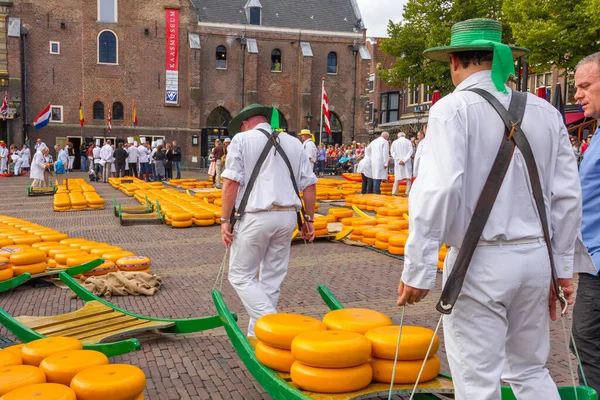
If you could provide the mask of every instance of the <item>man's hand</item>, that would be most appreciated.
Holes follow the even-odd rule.
[[[572,305],[574,301],[574,286],[572,278],[564,278],[560,279],[557,279],[558,286],[563,289],[563,293],[568,305]],[[554,286],[551,282],[550,286],[549,307],[550,317],[552,321],[556,321],[556,317],[557,305],[558,297],[554,289]],[[562,307],[562,303],[558,304]]]
[[[404,161],[400,161],[399,164],[403,166],[405,165],[405,162]]]
[[[430,290],[424,289],[417,289],[405,284],[401,279],[400,281],[398,291],[399,298],[396,305],[403,306],[407,304],[412,304],[420,302],[424,298],[426,297]]]
[[[314,228],[314,224],[311,222],[304,222],[302,226],[302,230],[301,235],[303,239],[309,242],[313,242],[315,235]]]
[[[231,229],[231,223],[227,222],[225,222],[221,224],[221,232],[222,240],[226,248],[230,247],[232,243],[234,236],[232,232],[230,231]]]

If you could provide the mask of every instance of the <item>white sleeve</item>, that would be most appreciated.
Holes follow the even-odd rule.
[[[302,192],[308,187],[317,183],[317,178],[313,170],[313,166],[308,157],[300,157],[300,164],[297,177],[296,178],[297,182],[299,191]]]
[[[227,154],[225,166],[225,169],[222,174],[223,178],[232,180],[240,183],[244,183],[244,167],[243,156],[241,152],[241,148],[240,140],[238,135],[235,135],[227,149]],[[307,157],[304,158],[308,159]]]
[[[438,254],[441,243],[458,212],[463,186],[464,166],[466,162],[466,135],[455,119],[445,120],[431,114],[428,125],[429,145],[422,151],[419,169],[419,176],[411,190],[409,198],[409,218],[410,232],[405,248],[405,258],[402,279],[407,285],[422,289],[430,289],[434,287],[437,272]]]
[[[405,154],[403,159],[404,163],[407,163],[410,159],[413,154],[413,147],[411,143],[410,146],[408,146],[409,149],[407,153]]]
[[[550,196],[551,212],[549,219],[552,246],[557,278],[571,278],[573,274],[573,266],[575,243],[581,226],[582,216],[582,199],[580,182],[576,159],[573,156],[571,145],[569,141],[567,129],[562,122],[562,118],[556,112],[557,117],[556,125],[561,127],[558,146],[557,157],[555,161],[554,175],[551,180],[552,188]]]

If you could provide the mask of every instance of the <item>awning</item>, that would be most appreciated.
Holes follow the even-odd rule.
[[[569,112],[565,114],[566,125],[569,125],[574,123],[585,118],[584,113],[585,112]]]
[[[420,123],[422,125],[426,124],[428,121],[428,116],[425,116],[419,120],[417,120],[417,118],[412,117],[414,118],[409,117],[407,118],[378,125],[378,128],[384,129],[399,126],[401,126]]]

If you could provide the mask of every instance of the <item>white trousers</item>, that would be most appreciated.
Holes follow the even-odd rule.
[[[290,253],[291,238],[297,223],[296,211],[273,211],[269,212],[246,213],[235,226],[234,239],[232,243],[228,277],[229,281],[237,293],[250,317],[248,336],[254,336],[254,327],[256,320],[265,315],[276,313],[280,291],[280,287],[287,273]]]
[[[401,180],[395,180],[394,183],[392,191],[392,195],[396,196],[398,195],[399,185],[400,182],[405,181],[406,183],[406,188],[405,195],[408,195],[412,184],[411,179],[405,179]]]
[[[8,172],[8,159],[7,157],[3,157],[0,162],[0,173],[4,173]]]
[[[68,159],[68,169],[69,171],[73,169],[73,166],[75,158],[74,156],[69,156]]]
[[[545,366],[550,350],[550,337],[548,303],[551,275],[548,253],[544,241],[525,244],[484,246],[477,247],[467,273],[461,293],[452,313],[444,318],[445,346],[453,378],[456,400],[500,400],[500,380],[502,379],[511,385],[517,399],[522,400],[536,399],[559,400],[557,388]],[[453,248],[449,251],[444,267],[444,285],[458,254],[458,249]]]
[[[21,158],[14,163],[14,174],[18,176],[19,175],[21,174],[21,170],[23,162],[23,161]]]

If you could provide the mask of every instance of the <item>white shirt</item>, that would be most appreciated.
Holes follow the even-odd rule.
[[[37,151],[47,147],[45,143],[44,142],[40,142],[40,143],[35,145],[34,148]]]
[[[33,179],[44,180],[44,173],[46,161],[45,157],[41,151],[37,151],[33,157],[30,169],[30,178]]]
[[[130,164],[132,164],[137,163],[138,155],[138,151],[137,147],[133,146],[131,146],[127,148],[127,150],[128,156],[126,161]]]
[[[100,158],[108,162],[112,162],[111,160],[113,157],[113,150],[111,146],[112,145],[106,144],[101,148],[100,154]]]
[[[29,148],[26,148],[21,151],[21,158],[23,162],[23,167],[29,167],[29,162],[30,152]]]
[[[66,150],[62,149],[58,152],[57,157],[57,161],[61,161],[62,162],[65,169],[67,169],[68,165],[68,153]]]
[[[314,142],[310,139],[310,138],[303,142],[303,147],[305,151],[309,158],[309,160],[313,165],[317,160],[317,148]]]
[[[388,140],[380,136],[380,137],[374,140],[369,146],[371,149],[371,155],[372,179],[379,180],[383,180],[388,178],[388,171],[387,167],[389,163],[389,144]]]
[[[371,155],[371,146],[369,145],[363,150],[364,152],[364,156],[358,164],[357,169],[357,173],[359,173],[363,174],[368,178],[372,178]]]
[[[5,147],[0,146],[0,158],[4,158],[8,156],[8,152],[9,152],[7,148]]]
[[[413,153],[413,148],[412,143],[407,138],[400,137],[392,143],[391,150],[391,154],[394,160],[395,167],[394,168],[395,180],[401,180],[411,178],[412,172],[411,173],[412,166],[411,157]],[[402,161],[406,164],[402,165],[401,166],[400,161]]]
[[[155,152],[156,154],[157,149],[155,148],[153,148],[150,154],[150,158],[149,160],[151,164],[154,164],[155,162],[154,157],[153,159]]]
[[[98,146],[95,146],[92,152],[95,164],[98,164],[100,159],[101,159],[101,153],[102,149]]]
[[[246,208],[246,212],[253,212],[270,210],[274,205],[286,207],[295,207],[300,211],[301,203],[293,187],[288,168],[280,155],[274,155],[274,149],[268,153],[249,198]],[[235,135],[227,150],[226,164],[222,177],[240,183],[235,205],[238,208],[255,165],[267,142],[267,138],[259,129],[263,129],[270,133],[273,131],[268,123],[261,123],[253,130],[239,133]],[[280,145],[288,157],[293,170],[296,182],[300,191],[317,183],[317,178],[313,171],[313,167],[303,150],[302,144],[296,139],[283,132],[278,135]]]
[[[417,178],[420,161],[421,155],[425,144],[424,142],[425,138],[423,138],[419,143],[416,150],[415,154],[413,172],[413,176]]]
[[[142,163],[147,163],[149,162],[150,150],[144,146],[141,146],[137,147],[139,162]]]
[[[460,247],[482,189],[498,151],[505,128],[499,116],[484,98],[474,93],[461,91],[467,88],[477,87],[489,91],[508,109],[512,93],[504,94],[497,91],[491,79],[491,71],[482,71],[472,75],[460,84],[453,93],[443,98],[431,108],[428,122],[427,145],[422,151],[418,177],[409,195],[410,234],[405,247],[405,260],[402,280],[410,286],[428,289],[434,287],[439,247],[443,243],[453,247]],[[561,115],[550,103],[532,94],[528,94],[526,110],[521,126],[531,145],[538,167],[552,237],[551,241],[558,278],[572,277],[574,246],[581,222],[581,191],[576,162]],[[483,241],[543,238],[541,226],[531,191],[524,159],[520,151],[516,150],[482,236]]]

